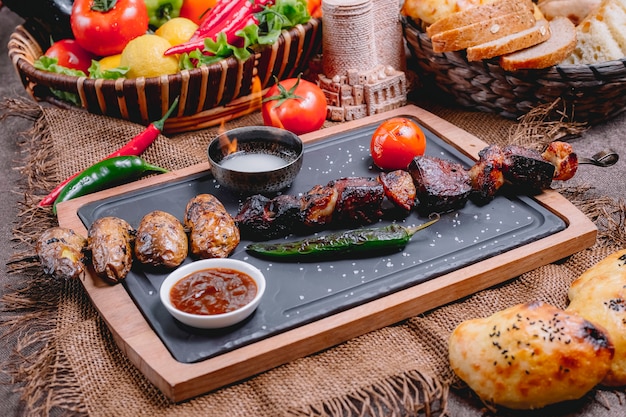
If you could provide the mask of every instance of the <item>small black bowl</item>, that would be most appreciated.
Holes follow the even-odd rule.
[[[232,190],[243,194],[270,193],[277,192],[291,185],[293,181],[301,169],[303,161],[303,143],[299,136],[287,130],[265,126],[247,126],[230,130],[221,134],[211,141],[208,147],[208,157],[212,173],[219,184]]]

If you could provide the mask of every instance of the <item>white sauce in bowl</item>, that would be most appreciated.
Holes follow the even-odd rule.
[[[286,165],[288,163],[284,159],[276,155],[260,153],[236,153],[231,155],[230,155],[221,161],[220,164],[223,168],[241,172],[260,172],[276,170]]]

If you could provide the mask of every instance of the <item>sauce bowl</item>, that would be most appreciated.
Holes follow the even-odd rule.
[[[291,185],[293,181],[301,169],[303,161],[303,144],[299,136],[287,130],[266,126],[247,126],[229,130],[221,134],[211,141],[208,147],[208,157],[212,174],[219,184],[241,194],[269,193],[277,192]]]
[[[244,261],[228,258],[213,258],[195,261],[181,266],[169,274],[161,285],[159,294],[161,301],[171,315],[182,323],[196,328],[207,329],[214,329],[227,327],[237,324],[251,315],[257,308],[265,292],[266,282],[264,275],[259,269]],[[250,277],[256,286],[256,293],[250,302],[234,310],[217,314],[195,314],[183,311],[176,307],[172,301],[171,294],[172,288],[180,281],[194,274],[207,269],[224,269],[237,271]]]

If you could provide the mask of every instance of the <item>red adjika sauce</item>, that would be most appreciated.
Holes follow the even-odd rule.
[[[170,300],[177,309],[191,314],[204,315],[210,315],[221,314],[235,310],[244,306],[253,300],[257,292],[257,286],[254,280],[248,275],[240,271],[227,268],[207,268],[193,273],[179,280],[172,288],[170,292]]]

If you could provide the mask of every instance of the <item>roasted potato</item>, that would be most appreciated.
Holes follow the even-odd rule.
[[[72,229],[61,227],[52,227],[41,234],[37,240],[35,250],[45,273],[61,279],[70,279],[79,278],[83,276],[85,269],[85,265],[84,261],[85,257],[84,251],[87,245],[87,240],[82,236],[75,233]]]
[[[239,243],[240,239],[240,232],[233,218],[226,210],[222,203],[214,196],[210,194],[200,194],[191,199],[187,204],[185,211],[184,222],[185,226],[190,230],[190,248],[192,255],[198,258],[224,258],[229,256]]]
[[[182,224],[176,217],[169,213],[158,210],[154,210],[143,217],[138,225],[135,240],[134,252],[137,260],[144,264],[158,267],[163,266],[167,268],[173,268],[178,266],[184,261],[188,254],[188,239]]]
[[[114,284],[119,282],[125,278],[129,272],[132,266],[133,254],[132,246],[135,232],[128,222],[120,218],[110,216],[100,218],[94,221],[88,231],[88,247],[91,252],[93,268],[96,274],[109,283]]]

